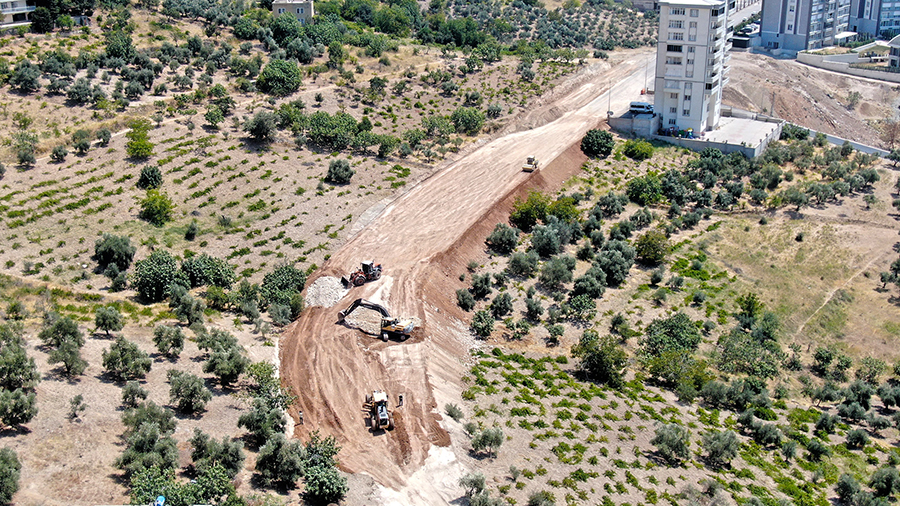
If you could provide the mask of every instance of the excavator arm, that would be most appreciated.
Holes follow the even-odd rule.
[[[349,306],[344,310],[339,312],[339,320],[342,321],[350,314],[359,307],[361,306],[365,308],[377,311],[381,314],[383,319],[390,319],[391,317],[389,311],[384,307],[376,303],[361,298],[357,299]]]

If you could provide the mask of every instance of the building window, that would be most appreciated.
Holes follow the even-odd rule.
[[[684,109],[682,112],[683,116],[690,116],[690,110],[688,109]]]
[[[670,113],[675,114],[677,114],[677,107],[670,107]]]
[[[692,70],[689,70],[685,72],[685,77],[688,78],[693,78],[694,73],[693,72]]]
[[[685,13],[685,9],[683,8],[670,8],[670,15],[684,15]]]
[[[666,80],[663,86],[667,89],[677,89],[679,88],[678,83],[677,81],[670,80]]]
[[[304,8],[297,8],[296,11],[299,14],[304,14]]]
[[[667,45],[667,51],[670,52],[676,52],[681,53],[683,49],[681,45]]]
[[[670,93],[670,99],[678,100],[678,93]]]
[[[669,125],[674,125],[676,124],[676,120],[674,119],[669,119],[668,122]]]
[[[697,38],[696,34],[689,34],[688,40],[691,41],[696,41],[697,39]]]
[[[684,40],[684,34],[681,32],[669,32],[669,40],[673,40],[677,41]]]
[[[690,9],[690,17],[698,17],[699,15],[699,9]]]
[[[693,21],[689,23],[689,27],[692,29],[696,29],[698,27],[698,23]]]
[[[687,52],[690,53],[695,53],[695,47],[693,46],[689,46]]]
[[[692,88],[692,83],[688,82],[685,82],[684,85],[684,90],[687,91],[691,90]]]
[[[792,24],[788,24],[787,26],[787,30],[790,31],[794,30],[793,29],[793,25]]]
[[[689,65],[693,65],[695,63],[694,59],[688,58],[686,64]]]
[[[679,20],[670,20],[669,23],[669,28],[676,28],[680,29],[683,28],[683,21]]]
[[[667,57],[666,60],[666,64],[675,65],[682,65],[682,58],[676,57]]]
[[[284,8],[279,8],[278,11],[279,14],[284,13],[286,9]]]
[[[685,95],[684,100],[686,102],[690,102],[692,97],[691,95]]]

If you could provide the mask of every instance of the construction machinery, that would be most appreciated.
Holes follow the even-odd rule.
[[[381,314],[381,328],[380,332],[382,341],[387,341],[391,335],[403,341],[409,338],[415,326],[411,320],[396,318],[392,317],[387,309],[379,304],[360,298],[359,298],[344,310],[339,312],[339,322],[344,322],[345,318],[360,306],[369,309],[377,311]]]
[[[539,162],[534,155],[527,157],[526,163],[522,166],[522,170],[526,172],[532,172],[538,168]]]
[[[346,286],[360,286],[364,284],[368,281],[373,281],[379,279],[382,273],[382,268],[381,264],[376,264],[372,261],[361,262],[361,267],[350,274],[341,278],[342,283]]]
[[[387,430],[389,431],[394,429],[394,422],[393,413],[388,407],[388,396],[384,391],[376,390],[371,394],[366,394],[365,405],[369,413],[371,421],[371,426],[373,430]]]

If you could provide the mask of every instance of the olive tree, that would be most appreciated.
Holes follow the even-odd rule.
[[[111,331],[120,331],[124,326],[123,317],[115,307],[111,306],[100,306],[95,312],[95,326],[97,330],[103,330],[108,337]]]
[[[18,491],[21,466],[16,453],[13,449],[7,447],[0,449],[0,503],[7,504],[11,503],[14,494]]]
[[[151,368],[152,361],[146,353],[139,349],[136,344],[120,336],[116,340],[110,347],[102,353],[102,363],[108,374],[118,380],[143,378]]]
[[[339,159],[334,159],[329,164],[328,171],[325,178],[325,181],[333,184],[344,184],[349,183],[355,172],[350,166],[347,160]]]
[[[176,406],[181,413],[193,414],[204,410],[207,402],[211,400],[212,396],[211,392],[206,388],[202,379],[192,374],[172,369],[167,372],[167,376],[170,383],[170,403]]]
[[[103,272],[111,265],[115,265],[119,271],[124,271],[128,269],[132,261],[136,248],[130,243],[130,239],[126,236],[118,236],[110,234],[103,234],[103,236],[95,242],[94,254],[91,258],[98,263],[98,271]]]
[[[651,439],[650,443],[656,446],[658,453],[665,461],[671,465],[677,464],[684,460],[688,459],[690,455],[689,449],[690,433],[686,428],[679,424],[675,423],[659,425],[656,430],[654,438]]]
[[[269,142],[273,141],[277,133],[277,128],[278,118],[276,114],[268,111],[258,111],[244,123],[243,130],[249,134],[251,138],[258,142]]]
[[[588,379],[607,384],[615,389],[623,386],[624,370],[627,359],[627,355],[616,339],[611,336],[600,337],[596,331],[590,329],[583,332],[578,344],[571,349],[573,357],[579,358],[578,368]]]

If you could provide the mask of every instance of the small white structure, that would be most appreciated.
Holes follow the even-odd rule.
[[[312,0],[274,0],[272,6],[272,12],[276,17],[287,13],[293,14],[301,24],[308,24],[314,15],[314,6]]]

